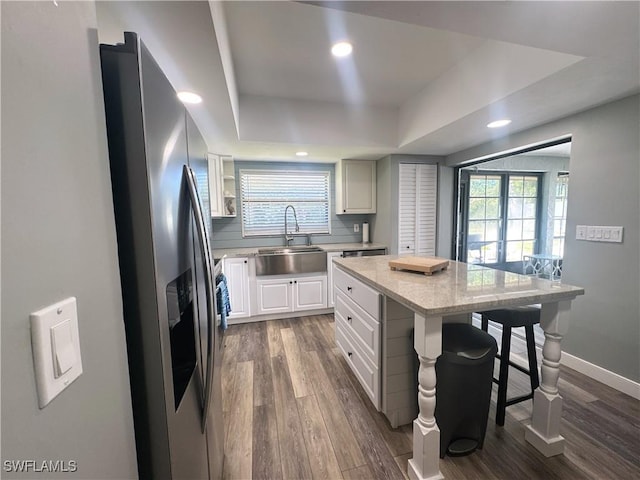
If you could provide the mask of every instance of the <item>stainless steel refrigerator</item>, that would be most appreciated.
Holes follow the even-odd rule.
[[[222,474],[224,432],[222,415],[220,371],[222,331],[216,314],[213,257],[210,240],[207,145],[167,78],[135,33],[125,32],[125,44],[100,46],[107,129],[120,270],[139,475],[141,479],[218,479]]]

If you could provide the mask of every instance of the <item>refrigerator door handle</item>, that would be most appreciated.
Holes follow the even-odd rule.
[[[202,432],[205,433],[211,399],[213,378],[213,351],[214,345],[213,338],[215,326],[215,309],[212,282],[212,264],[209,250],[207,247],[209,244],[202,211],[196,184],[195,175],[192,169],[188,165],[184,165],[183,171],[186,178],[190,197],[193,214],[195,219],[204,267],[208,333],[207,344],[207,362],[204,383],[204,403],[202,409],[202,420],[201,424]]]

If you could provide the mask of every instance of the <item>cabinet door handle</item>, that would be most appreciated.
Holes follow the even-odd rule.
[[[347,321],[350,322],[352,321],[352,317],[351,316],[347,316]]]
[[[295,284],[297,284],[297,281],[294,281]]]
[[[246,260],[244,260],[244,263],[246,264],[249,262]]]
[[[348,357],[351,357],[352,356],[352,352],[348,352]]]
[[[347,287],[348,292],[351,292],[352,291],[352,287],[347,286],[349,287]]]
[[[293,281],[289,281],[289,284],[293,284]]]

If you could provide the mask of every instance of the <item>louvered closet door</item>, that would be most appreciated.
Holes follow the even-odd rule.
[[[399,254],[435,255],[436,235],[437,175],[437,165],[399,164]]]
[[[416,227],[416,209],[417,205],[416,201],[417,189],[416,175],[417,165],[413,164],[399,164],[399,204],[398,227],[399,236],[398,251],[399,255],[408,254],[415,254]]]

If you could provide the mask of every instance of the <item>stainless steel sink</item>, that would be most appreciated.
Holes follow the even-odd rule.
[[[295,274],[319,272],[326,272],[327,268],[326,252],[320,248],[315,246],[293,246],[289,247],[272,247],[259,249],[256,258],[256,275],[260,276],[288,274]]]

